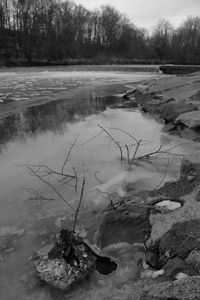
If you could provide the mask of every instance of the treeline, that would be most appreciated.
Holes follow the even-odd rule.
[[[0,0],[0,64],[11,65],[18,65],[23,64],[32,65],[37,62],[49,64],[54,62],[63,63],[71,61],[93,61],[101,63],[108,61],[128,61],[132,62],[143,61],[145,62],[158,60],[161,62],[168,62],[180,64],[200,64],[200,17],[190,17],[177,28],[175,28],[167,21],[163,20],[159,21],[150,35],[147,30],[137,27],[124,15],[111,6],[103,6],[98,10],[91,11],[68,0]]]

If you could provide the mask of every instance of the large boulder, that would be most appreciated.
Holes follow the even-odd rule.
[[[182,222],[178,222],[173,225],[171,229],[166,232],[154,245],[150,245],[147,250],[146,257],[147,263],[156,268],[163,268],[166,264],[168,260],[176,257],[182,259],[186,259],[190,253],[194,250],[200,250],[200,219],[191,220]]]
[[[181,114],[192,111],[197,110],[197,107],[192,104],[188,104],[184,102],[178,102],[174,101],[174,102],[165,103],[159,106],[159,107],[157,110],[161,117],[167,122],[175,122],[176,118]]]
[[[200,128],[200,112],[198,109],[197,111],[193,111],[185,113],[179,115],[178,118],[177,118],[175,123],[177,124],[181,123],[185,125],[190,128]]]

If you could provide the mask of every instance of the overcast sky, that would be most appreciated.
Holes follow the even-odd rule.
[[[108,4],[113,6],[121,12],[126,14],[132,22],[136,25],[140,27],[144,27],[151,30],[158,20],[163,18],[169,20],[173,25],[177,26],[185,19],[190,15],[200,15],[200,0],[75,0],[76,4],[77,3],[83,4],[88,9],[98,8],[102,5]]]

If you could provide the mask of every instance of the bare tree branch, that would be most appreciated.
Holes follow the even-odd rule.
[[[39,179],[51,188],[65,203],[74,211],[75,211],[73,207],[71,205],[62,195],[51,183],[47,181],[42,177],[33,169],[29,166],[26,167],[31,171],[32,175],[36,176]]]
[[[84,190],[85,184],[85,176],[83,179],[82,185],[81,192],[79,200],[78,206],[76,210],[75,215],[73,226],[72,235],[73,235],[75,230],[77,219],[79,212],[81,204],[83,197]]]
[[[70,155],[72,150],[76,143],[76,137],[73,144],[71,144],[71,145],[68,152],[65,160],[62,167],[61,171],[62,175],[64,173],[64,169],[66,164],[70,159]]]
[[[120,147],[119,142],[115,141],[115,140],[112,136],[105,128],[100,125],[97,126],[100,127],[105,133],[106,131],[106,134],[110,137],[114,144],[117,144],[115,145],[119,148],[120,154],[120,160],[123,160],[123,155],[121,145]]]

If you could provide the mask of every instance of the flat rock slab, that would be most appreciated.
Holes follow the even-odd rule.
[[[179,115],[184,113],[192,111],[197,110],[197,107],[192,104],[188,104],[184,102],[177,102],[173,101],[165,104],[160,105],[158,109],[157,110],[160,115],[165,121],[170,122],[174,122]]]
[[[190,128],[199,128],[200,126],[200,112],[198,109],[197,111],[193,111],[185,113],[179,115],[175,122],[177,124],[181,123],[185,125]]]
[[[126,205],[118,209],[113,210],[106,215],[102,223],[99,228],[97,236],[96,242],[98,246],[103,248],[112,244],[125,242],[127,243],[144,242],[150,233],[150,226],[147,213],[147,209],[145,208],[133,205]]]

